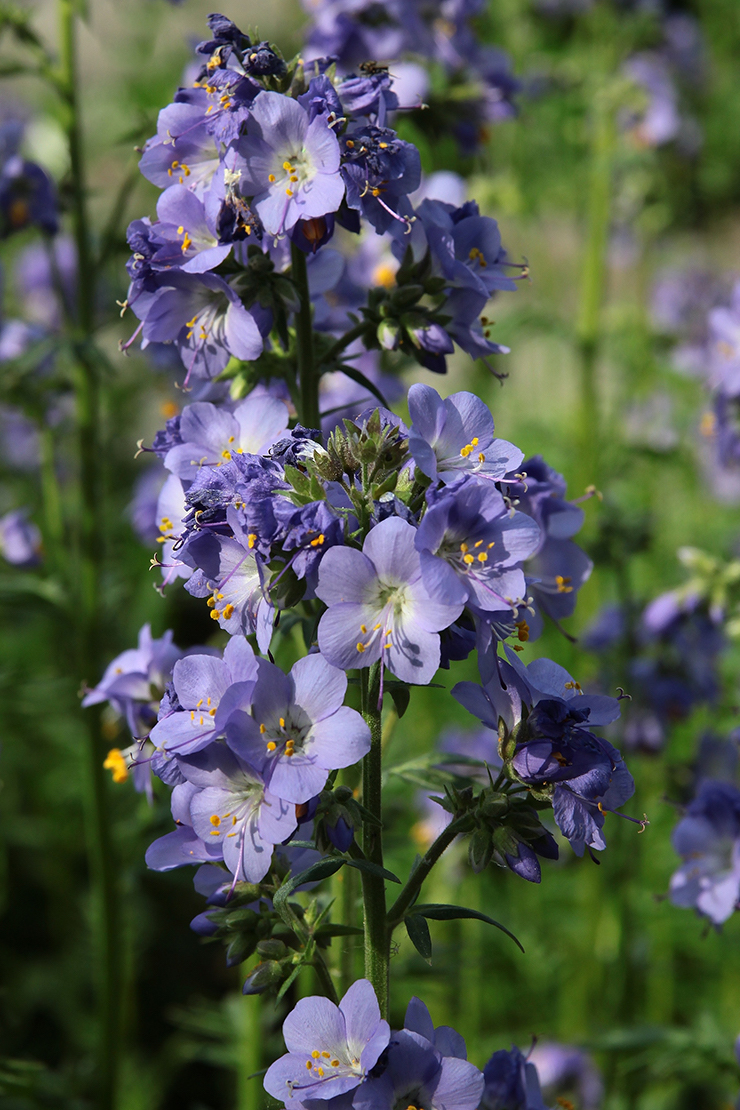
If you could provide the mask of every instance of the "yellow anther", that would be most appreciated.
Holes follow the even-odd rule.
[[[487,267],[487,262],[482,252],[478,248],[474,247],[469,251],[469,257],[471,261],[478,261],[481,267],[483,268]]]
[[[309,1060],[307,1060],[306,1063],[306,1068],[310,1071],[312,1067],[312,1062]]]
[[[360,629],[363,635],[367,633],[367,628],[364,624],[360,626]]]
[[[485,454],[481,451],[478,456],[478,462],[482,464],[485,460]]]
[[[211,830],[209,835],[216,836],[220,835],[220,831],[218,830]]]
[[[259,729],[260,733],[263,735],[267,732],[266,727],[264,723],[260,724]]]
[[[286,160],[283,164],[283,169],[287,172],[289,173],[293,172],[293,168],[291,162]]]
[[[221,823],[221,819],[219,815],[215,814],[210,817],[210,822],[213,826],[218,827]]]
[[[290,181],[294,183],[298,181],[298,177],[295,175],[291,175],[290,177]]]
[[[478,548],[483,545],[483,541],[481,540],[478,541],[476,541],[474,545],[473,544],[474,548]]]
[[[282,729],[286,728],[285,727],[285,720],[282,716],[279,719],[279,724]]]
[[[250,550],[254,547],[257,537],[257,533],[249,533],[248,536],[248,546]]]
[[[526,642],[529,640],[529,628],[528,623],[524,620],[523,620],[515,624],[519,641]]]
[[[236,815],[233,815],[232,818],[232,826],[235,826],[237,822],[237,818]]]
[[[331,1066],[334,1067],[338,1067],[340,1064],[339,1060],[335,1060],[337,1059],[331,1061]]]
[[[395,270],[387,263],[380,263],[373,272],[372,279],[372,284],[388,288],[392,287],[395,283]]]
[[[212,708],[208,710],[208,715],[214,718],[217,712],[217,708],[216,707],[212,707]]]
[[[460,549],[463,554],[467,553],[468,551],[468,545],[464,542],[460,544]]]
[[[234,612],[234,605],[230,603],[224,607],[223,612],[223,616],[225,620],[229,620]]]
[[[323,544],[325,540],[324,534],[320,534],[320,535],[310,542],[310,546],[314,547],[319,546]]]
[[[185,253],[189,248],[192,244],[192,240],[187,233],[185,233],[182,244],[182,252]]]
[[[228,449],[224,449],[221,453],[221,457],[225,460],[230,460],[232,456],[231,457],[231,453]]]
[[[474,564],[475,558],[472,554],[467,554],[463,556],[463,561],[468,565]]]
[[[112,772],[113,783],[120,784],[128,780],[129,772],[124,758],[119,748],[113,748],[108,753],[103,765],[104,769]]]
[[[274,183],[276,179],[274,174],[269,174],[268,176],[268,180],[270,183]]]
[[[203,703],[204,699],[202,698],[198,700],[196,704],[196,708],[200,708]]]
[[[275,741],[269,741],[267,744],[267,752],[271,752],[277,749],[277,745]]]
[[[294,196],[293,192],[290,188],[286,188],[285,192],[288,197],[291,198]]]
[[[195,715],[194,711],[191,710],[190,717],[191,715],[191,721],[194,721]]]
[[[356,645],[356,650],[360,653],[364,653],[366,649],[365,645],[363,643],[359,642]]]
[[[221,611],[214,608],[210,613],[211,619],[215,620],[219,620],[221,616]]]
[[[466,445],[461,449],[460,453],[462,457],[466,458],[470,455],[472,451],[472,447],[470,445]]]
[[[322,1050],[321,1055],[321,1056],[327,1059],[331,1059],[331,1055],[329,1052],[323,1051]]]
[[[573,591],[573,587],[570,586],[571,578],[570,576],[557,575],[555,579],[558,593],[568,593]]]
[[[476,446],[477,446],[479,442],[479,438],[478,437],[474,437],[471,441],[471,446],[475,447]]]
[[[349,139],[348,139],[345,144],[348,149],[354,149],[355,144],[353,140]]]
[[[313,1050],[311,1054],[314,1060],[315,1059],[319,1059],[320,1057],[320,1052],[317,1050]]]
[[[487,562],[488,558],[488,555],[484,552],[480,552],[477,557],[479,562],[483,563]]]
[[[323,1078],[324,1074],[324,1070],[322,1067],[318,1067],[316,1070],[319,1076]]]
[[[374,627],[373,625],[373,631],[376,631],[381,628],[381,623],[377,623]]]
[[[491,541],[487,546],[488,550],[489,550],[495,546],[495,541]]]

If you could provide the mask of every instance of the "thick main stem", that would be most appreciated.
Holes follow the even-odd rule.
[[[101,453],[99,441],[100,405],[98,370],[92,350],[94,323],[95,280],[90,243],[84,161],[77,90],[78,74],[76,51],[76,6],[73,0],[59,0],[60,52],[59,88],[64,110],[64,126],[69,150],[73,229],[77,255],[77,312],[74,335],[77,358],[74,380],[79,466],[79,491],[77,544],[78,561],[74,582],[76,603],[79,676],[91,682],[99,671],[100,575],[103,500],[98,481]],[[88,853],[94,905],[93,916],[98,998],[97,1108],[111,1110],[115,1102],[120,1038],[121,970],[123,963],[120,940],[120,920],[101,744],[99,713],[87,710],[85,715],[87,768],[85,798]]]
[[[296,344],[300,394],[299,411],[299,420],[306,428],[320,428],[319,397],[319,378],[315,371],[313,355],[313,329],[310,297],[308,281],[306,256],[295,244],[291,244],[291,255],[292,275],[299,299],[300,306],[296,316]]]
[[[379,663],[361,671],[361,710],[371,734],[371,748],[363,761],[363,805],[376,820],[365,820],[363,824],[363,848],[366,858],[379,866],[383,867],[382,821],[382,745],[381,712],[379,706]],[[390,936],[386,921],[385,881],[382,877],[362,872],[364,916],[364,937],[365,975],[375,989],[382,1015],[387,1019],[389,1007],[389,980]]]
[[[606,281],[607,257],[611,210],[614,136],[613,110],[603,90],[598,90],[593,100],[591,128],[591,156],[588,201],[587,232],[582,276],[580,308],[577,331],[581,365],[579,434],[583,474],[586,484],[596,483],[599,457],[599,401],[596,377],[601,335],[601,317]]]

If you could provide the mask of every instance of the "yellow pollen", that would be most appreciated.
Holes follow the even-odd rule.
[[[321,1056],[327,1059],[331,1059],[331,1055],[329,1052],[323,1051],[322,1050],[321,1055]]]
[[[234,608],[233,604],[229,603],[224,607],[223,614],[224,619],[229,620],[234,612]]]
[[[216,707],[212,707],[212,708],[208,710],[208,715],[212,717],[214,717],[215,716],[217,712],[217,708]]]
[[[479,463],[483,463],[485,460],[485,456],[483,452],[479,452],[478,459]]]
[[[282,729],[286,728],[285,727],[285,720],[282,716],[279,719],[279,724]]]
[[[340,1063],[337,1059],[331,1061],[331,1066],[334,1067],[338,1067]]]
[[[353,140],[348,139],[346,142],[346,147],[349,149],[354,149],[355,144]]]
[[[475,559],[472,554],[467,554],[463,556],[463,561],[468,565],[474,564]]]
[[[109,751],[103,764],[103,768],[112,772],[113,783],[120,784],[128,780],[129,772],[120,749],[114,748]]]
[[[310,1071],[312,1067],[312,1064],[310,1060],[307,1060],[306,1063],[306,1068]]]
[[[276,750],[277,746],[276,742],[274,741],[269,741],[267,744],[267,751],[271,752],[275,750]]]
[[[479,438],[478,437],[474,437],[471,441],[471,446],[475,447],[476,446],[477,446],[479,442]]]
[[[310,546],[314,547],[322,545],[324,542],[325,538],[324,534],[320,534],[319,536],[310,542]]]
[[[488,555],[484,552],[480,552],[477,557],[479,562],[483,563],[487,562],[488,558]]]
[[[200,708],[203,703],[204,699],[202,698],[198,700],[196,704],[196,708]]]
[[[221,616],[221,611],[214,608],[210,613],[211,619],[215,620],[219,620]]]
[[[387,263],[380,263],[375,269],[372,276],[372,284],[388,288],[392,287],[395,283],[395,270]]]
[[[248,536],[248,546],[250,550],[254,547],[257,537],[257,533],[249,533]]]
[[[359,642],[356,645],[356,650],[360,653],[364,653],[366,649],[365,645],[363,643]]]
[[[293,172],[293,168],[290,162],[286,160],[283,164],[283,168],[286,172],[290,173]]]
[[[323,1078],[324,1074],[324,1070],[322,1067],[318,1067],[316,1070],[319,1076]]]
[[[314,1060],[315,1059],[319,1059],[320,1057],[320,1052],[317,1050],[313,1050],[311,1054]]]
[[[572,580],[570,576],[565,576],[559,575],[555,578],[558,593],[569,593],[573,591],[573,587],[569,585]]]
[[[460,544],[460,549],[463,554],[467,553],[468,551],[468,545],[464,542]]]
[[[224,449],[221,454],[221,457],[225,460],[230,460],[232,456],[231,457],[231,453],[228,449]]]
[[[182,244],[182,252],[185,253],[189,248],[192,244],[192,240],[187,233],[185,233]]]
[[[364,624],[360,626],[360,629],[363,635],[367,633],[367,628]]]
[[[185,230],[183,226],[179,226],[177,230],[178,235],[179,234],[183,234]]]
[[[293,192],[290,188],[286,188],[285,192],[286,194],[289,198],[293,197],[294,193]]]
[[[264,723],[260,724],[259,729],[260,733],[264,735],[267,732],[266,727]]]
[[[379,623],[374,626],[373,627],[373,631],[376,631],[381,628],[381,623]]]
[[[268,176],[268,180],[270,183],[274,183],[276,179],[274,174],[269,174]]]
[[[210,823],[216,827],[220,826],[221,822],[221,818],[216,813],[210,817]]]
[[[475,542],[474,547],[475,548],[482,546],[483,542],[484,541],[480,540]]]
[[[291,175],[290,177],[290,181],[294,183],[298,181],[298,177],[295,175]]]
[[[469,251],[469,257],[471,261],[478,261],[482,268],[486,268],[487,264],[486,260],[482,252],[478,248],[474,247]]]
[[[529,639],[529,628],[528,623],[524,620],[516,623],[518,639],[522,642],[527,642]]]

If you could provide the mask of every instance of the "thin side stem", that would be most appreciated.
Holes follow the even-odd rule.
[[[300,305],[296,318],[297,355],[300,395],[299,408],[299,420],[306,428],[320,428],[319,397],[319,378],[315,372],[313,353],[313,331],[311,306],[307,272],[306,256],[295,244],[291,244],[292,277],[298,294]]]
[[[74,384],[79,462],[79,491],[76,574],[74,580],[80,677],[92,682],[100,667],[99,637],[101,592],[100,577],[103,495],[99,487],[100,447],[100,391],[97,362],[92,351],[95,308],[95,274],[91,250],[78,91],[79,78],[76,51],[76,6],[73,0],[58,0],[60,39],[60,65],[58,86],[64,110],[64,126],[69,150],[72,218],[77,257],[77,316],[73,331],[77,350]],[[94,908],[93,916],[98,997],[97,1110],[112,1110],[115,1104],[119,1059],[122,964],[120,917],[103,759],[99,712],[85,710],[87,768],[85,798],[88,853]]]
[[[323,355],[322,362],[328,364],[332,362],[348,347],[357,339],[361,338],[365,331],[366,326],[363,322],[356,325],[335,342],[333,346]]]
[[[389,980],[390,936],[386,922],[385,880],[381,877],[363,872],[362,879],[364,914],[364,934],[365,974],[375,989],[382,1015],[387,1019],[389,1007]],[[378,821],[382,821],[382,744],[381,713],[378,705],[379,693],[379,663],[361,671],[361,711],[371,733],[371,750],[363,759],[363,804]],[[363,848],[366,858],[383,867],[382,825],[366,819],[363,824]]]
[[[410,908],[429,874],[446,849],[459,834],[469,830],[470,824],[466,816],[453,821],[446,827],[429,848],[412,873],[395,901],[388,912],[388,926],[391,931],[402,921],[406,911]]]

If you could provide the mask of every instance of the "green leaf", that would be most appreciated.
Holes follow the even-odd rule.
[[[432,942],[429,927],[424,917],[415,913],[408,916],[403,920],[409,937],[417,951],[426,962],[431,963],[432,949]]]
[[[403,684],[395,685],[395,684],[388,689],[392,699],[399,719],[403,717],[410,703],[410,689],[408,685]]]
[[[401,880],[392,872],[371,861],[364,859],[343,860],[344,863],[361,871],[400,884]]]
[[[314,934],[317,939],[344,936],[363,935],[364,930],[360,927],[338,924],[327,924],[320,927]]]
[[[300,962],[294,969],[286,980],[284,981],[279,990],[276,997],[276,1001],[280,1001],[299,974],[305,964],[304,962]]]
[[[296,888],[306,883],[320,881],[329,877],[337,872],[347,861],[338,857],[330,857],[319,861],[298,874],[285,880],[274,896],[273,902],[274,908],[280,915],[286,923],[292,926],[291,916],[288,910],[287,900]]]
[[[505,926],[488,916],[476,910],[447,904],[416,904],[414,908],[414,914],[432,920],[446,920],[469,919],[480,920],[495,927],[510,937],[524,953],[524,948],[514,934],[509,931]]]

